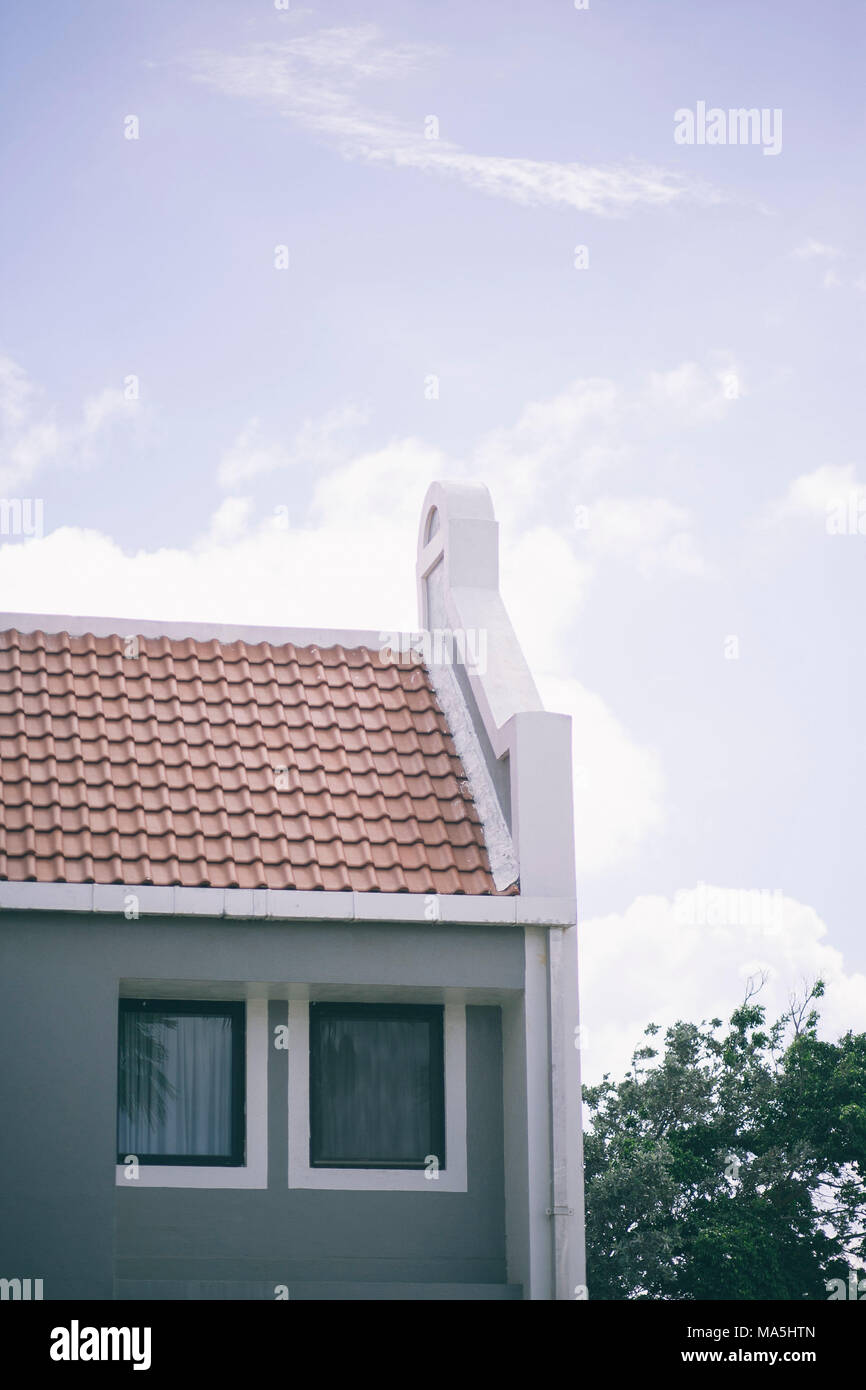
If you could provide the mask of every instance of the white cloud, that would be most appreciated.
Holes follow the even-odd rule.
[[[692,524],[689,511],[662,498],[600,497],[587,508],[586,548],[589,554],[599,559],[610,557],[633,565],[641,576],[648,578],[660,573],[701,576],[709,572],[691,528]]]
[[[85,400],[82,411],[83,423],[81,434],[85,439],[90,440],[109,425],[119,419],[131,416],[135,408],[135,402],[127,399],[121,390],[114,388],[107,388],[97,395]]]
[[[374,77],[386,78],[405,77],[416,71],[423,59],[434,56],[438,50],[434,46],[409,43],[386,45],[380,41],[375,26],[368,24],[320,30],[288,40],[281,44],[260,45],[255,48],[256,53],[270,55],[270,64],[267,70],[274,94],[281,94],[293,69],[294,60],[300,59],[312,68],[331,72],[340,71],[349,81]],[[257,80],[261,70],[256,66],[239,80],[248,84]],[[250,94],[248,85],[243,89]]]
[[[770,505],[760,520],[766,525],[773,525],[791,518],[807,519],[820,518],[826,519],[831,510],[837,508],[844,509],[853,498],[856,507],[866,498],[866,483],[857,479],[855,465],[834,465],[826,464],[808,474],[802,475],[793,480],[783,498]]]
[[[665,823],[664,780],[660,757],[654,750],[638,746],[603,700],[571,677],[535,672],[544,707],[572,716],[576,860],[578,881],[625,862],[648,837],[661,831]]]
[[[224,499],[212,517],[208,534],[203,544],[224,545],[237,541],[248,532],[253,507],[252,500],[248,497],[231,496]]]
[[[0,547],[0,590],[9,611],[68,612],[91,615],[263,625],[410,628],[415,620],[411,594],[395,584],[393,551],[380,551],[362,526],[351,533],[338,528],[280,530],[270,517],[243,531],[244,516],[217,513],[217,524],[188,549],[166,548],[127,553],[108,535],[64,526],[38,541]],[[412,573],[415,559],[411,550],[402,570]]]
[[[7,428],[17,428],[24,424],[35,389],[22,368],[9,357],[0,357],[0,419]]]
[[[664,206],[689,197],[697,200],[698,192],[677,175],[660,169],[644,167],[632,169],[621,166],[603,168],[491,155],[481,156],[465,153],[458,146],[439,141],[435,149],[426,148],[414,137],[402,134],[399,141],[382,141],[378,148],[366,151],[366,157],[391,162],[400,167],[413,167],[424,171],[454,175],[471,187],[490,196],[502,197],[526,206],[559,205],[598,215],[611,215],[627,211],[638,205]],[[711,195],[704,191],[702,201],[711,201]]]
[[[715,370],[706,369],[694,362],[685,362],[667,372],[651,372],[645,403],[661,415],[673,416],[679,424],[701,424],[720,419],[744,393],[743,372],[733,361]]]
[[[219,465],[218,480],[223,487],[230,488],[256,477],[282,470],[297,468],[303,470],[331,467],[344,458],[353,432],[368,419],[368,411],[356,403],[348,403],[318,419],[309,418],[304,421],[288,447],[265,438],[258,417],[250,419],[224,454]]]
[[[831,245],[819,241],[813,238],[809,238],[791,253],[797,259],[837,259],[841,254],[839,249]]]
[[[263,439],[259,420],[254,417],[248,421],[223,455],[219,465],[218,480],[223,487],[232,487],[246,482],[252,478],[288,466],[289,452],[283,447]]]
[[[441,455],[409,440],[359,458],[321,479],[308,507],[291,516],[276,514],[255,518],[249,497],[231,496],[222,501],[203,532],[188,549],[166,548],[127,554],[108,535],[64,526],[38,541],[0,547],[0,590],[9,611],[103,613],[113,616],[295,626],[325,626],[409,630],[415,625],[415,535],[423,496],[430,479],[449,474]]]
[[[446,457],[437,450],[411,438],[393,442],[382,449],[363,454],[318,480],[312,499],[311,515],[322,527],[339,528],[359,535],[390,531],[414,560],[415,537],[424,493],[434,479],[455,476],[455,468]]]
[[[332,142],[345,157],[454,177],[478,191],[529,206],[562,206],[602,215],[620,214],[638,205],[663,206],[686,199],[706,203],[720,202],[720,195],[706,185],[687,182],[680,174],[648,166],[595,167],[583,164],[474,154],[447,140],[426,138],[424,128],[413,129],[363,107],[355,101],[354,90],[362,81],[402,78],[436,55],[435,49],[418,45],[387,45],[372,25],[329,29],[277,42],[254,44],[238,54],[202,52],[191,63],[194,78],[230,96],[273,103],[284,117]]]
[[[530,513],[545,510],[544,502],[554,495],[562,498],[562,488],[595,474],[619,455],[618,446],[613,441],[626,405],[617,386],[608,379],[579,378],[554,397],[528,402],[512,425],[488,432],[474,451],[472,471],[500,494],[501,519],[525,522]]]
[[[791,993],[821,976],[828,987],[821,1006],[823,1036],[835,1037],[850,1028],[866,1028],[866,975],[846,972],[842,954],[826,942],[827,927],[812,908],[781,895],[770,921],[757,925],[685,925],[675,903],[662,896],[637,897],[625,912],[584,921],[580,928],[581,1009],[589,1043],[581,1054],[585,1080],[598,1081],[605,1070],[621,1079],[649,1021],[666,1027],[680,1019],[691,1021],[727,1016],[742,999],[749,977],[769,970],[769,978],[759,997],[771,1020],[787,1009]]]
[[[826,263],[837,261],[845,255],[840,248],[809,237],[805,242],[790,253],[793,258],[804,260],[813,260],[825,264],[826,268],[821,278],[822,287],[829,290],[839,288],[846,283],[833,266]],[[855,289],[866,289],[866,278],[860,276],[852,282]]]
[[[80,422],[58,424],[43,403],[43,396],[21,367],[7,356],[0,359],[0,492],[7,496],[15,489],[26,485],[48,465],[81,466],[92,462],[111,436],[112,429],[118,424],[130,426],[138,419],[139,404],[138,400],[127,400],[120,389],[108,388],[83,402]]]
[[[470,456],[469,473],[486,481],[496,499],[497,512],[513,551],[520,535],[554,533],[546,519],[555,515],[559,536],[577,551],[570,573],[560,564],[561,577],[548,585],[548,590],[569,588],[578,604],[600,564],[613,560],[631,564],[642,575],[706,576],[712,572],[703,558],[688,510],[662,497],[593,496],[605,474],[622,469],[649,434],[663,434],[667,446],[672,428],[699,427],[715,422],[731,403],[731,380],[739,390],[739,369],[710,370],[688,362],[666,373],[651,373],[646,384],[628,393],[608,379],[578,379],[554,397],[527,403],[513,424],[488,433]],[[558,546],[548,541],[533,561],[542,573],[558,554]],[[532,572],[532,565],[523,565],[522,575]]]
[[[569,631],[582,604],[592,575],[591,567],[577,556],[570,542],[550,525],[539,525],[508,539],[502,550],[501,589],[505,603],[531,670],[538,671],[562,669],[567,663]]]

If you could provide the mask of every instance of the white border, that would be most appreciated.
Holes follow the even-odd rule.
[[[264,1189],[268,1187],[267,1146],[268,1000],[264,999],[247,999],[246,1004],[246,1164],[240,1167],[208,1166],[138,1165],[138,1179],[126,1179],[124,1165],[116,1165],[116,1186],[130,1188]]]
[[[0,631],[14,630],[26,634],[41,632],[45,634],[67,633],[71,636],[93,635],[98,637],[136,635],[148,638],[193,639],[203,641],[215,639],[224,645],[243,641],[250,645],[266,642],[273,646],[291,645],[329,648],[338,645],[349,651],[361,647],[376,650],[381,646],[381,634],[367,629],[311,628],[226,624],[201,621],[165,621],[129,617],[18,613],[0,613]]]
[[[188,888],[179,886],[78,884],[5,880],[0,883],[0,911],[66,911],[135,920],[147,917],[202,917],[238,920],[325,922],[418,923],[452,925],[573,925],[576,921],[575,897],[508,896],[247,889]]]
[[[311,1168],[309,1164],[310,1123],[309,1118],[309,1004],[307,1000],[289,1000],[289,1187],[333,1190],[439,1192],[457,1193],[467,1191],[466,1032],[465,1005],[448,1003],[444,1005],[445,1119],[446,1131],[446,1166],[436,1178],[428,1177],[424,1170]]]

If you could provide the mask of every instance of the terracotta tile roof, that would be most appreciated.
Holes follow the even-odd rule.
[[[315,890],[495,894],[478,813],[424,665],[385,663],[374,650],[139,637],[138,656],[124,656],[124,638],[0,632],[0,879]]]

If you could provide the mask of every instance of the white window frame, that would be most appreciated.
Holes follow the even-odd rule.
[[[289,1087],[288,1184],[289,1188],[366,1191],[467,1192],[466,1027],[465,1005],[445,1003],[443,1027],[445,1085],[445,1126],[446,1166],[434,1177],[431,1170],[310,1167],[310,1066],[309,1001],[289,999],[288,1056]]]
[[[130,1188],[266,1189],[268,1185],[267,1150],[268,1003],[266,999],[246,999],[246,1047],[245,1160],[244,1166],[232,1167],[217,1165],[138,1165],[136,1178],[128,1178],[126,1165],[116,1165],[116,1186]],[[169,1009],[172,1001],[167,998],[166,1005]]]

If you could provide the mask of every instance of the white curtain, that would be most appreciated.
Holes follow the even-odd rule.
[[[226,1016],[161,1012],[149,1010],[122,1010],[120,1016],[120,1092],[118,1144],[120,1154],[230,1157],[232,1140],[232,1020]]]

